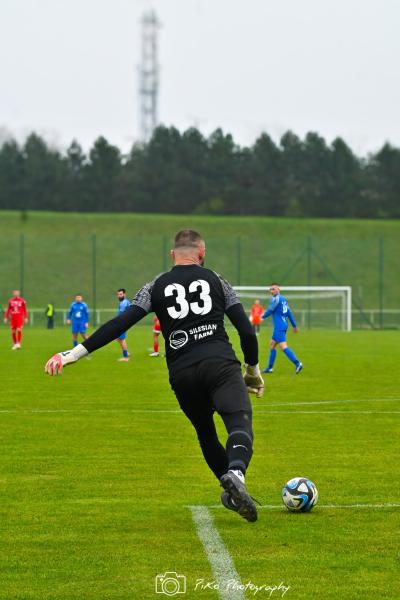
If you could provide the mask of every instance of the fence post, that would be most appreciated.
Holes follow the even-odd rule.
[[[310,286],[312,285],[312,243],[311,236],[308,236],[307,245],[307,285]],[[309,296],[308,301],[308,329],[312,328],[311,327],[311,299]]]
[[[22,298],[24,295],[24,289],[25,267],[25,237],[23,233],[21,233],[20,236],[20,249],[19,247],[20,253],[20,291]]]
[[[162,272],[166,272],[168,270],[167,259],[167,251],[168,253],[167,244],[167,237],[164,233],[163,240],[163,265]]]
[[[92,237],[92,297],[93,325],[95,326],[97,325],[96,302],[96,292],[97,294],[96,285],[97,281],[96,280],[96,273],[97,251],[97,241],[96,234],[93,234]]]
[[[379,273],[379,320],[380,328],[383,329],[384,323],[384,303],[383,290],[384,280],[383,282],[384,274],[384,239],[382,235],[379,239],[379,267],[378,265]]]
[[[237,238],[237,285],[241,285],[241,238],[239,235]]]

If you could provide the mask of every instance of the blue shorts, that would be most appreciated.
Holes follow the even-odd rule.
[[[81,333],[79,334],[84,334],[87,332],[87,328],[85,327],[85,323],[76,322],[75,324],[73,321],[72,326],[72,333],[75,334]]]
[[[275,328],[272,335],[272,339],[277,343],[286,342],[286,334],[287,330],[286,329],[282,330],[275,330]]]
[[[122,340],[126,339],[126,332],[125,332],[121,334],[117,339]]]

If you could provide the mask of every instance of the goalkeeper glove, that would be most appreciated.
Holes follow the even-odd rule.
[[[45,373],[46,373],[52,376],[56,376],[62,374],[63,367],[73,363],[77,361],[84,356],[85,356],[89,353],[81,343],[71,350],[55,354],[47,362],[45,366]]]
[[[264,395],[265,384],[260,372],[259,366],[258,364],[254,366],[245,365],[246,369],[244,376],[244,381],[246,385],[248,392],[256,394],[256,397],[259,398]]]

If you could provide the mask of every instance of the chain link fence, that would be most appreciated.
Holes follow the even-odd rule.
[[[291,233],[287,238],[252,238],[245,236],[207,238],[207,256],[206,265],[220,273],[234,285],[267,285],[274,280],[282,285],[351,285],[353,290],[353,328],[400,328],[400,281],[399,272],[400,238],[371,237],[359,239],[316,236],[308,237]],[[170,268],[171,262],[169,252],[173,240],[163,235],[144,235],[140,237],[101,235],[48,235],[42,236],[22,235],[0,240],[0,274],[1,304],[4,308],[12,289],[20,288],[30,308],[39,309],[34,322],[38,324],[48,302],[55,303],[57,327],[62,321],[63,307],[67,307],[77,293],[82,294],[93,313],[95,324],[104,319],[97,311],[101,309],[116,310],[116,289],[126,287],[129,297],[133,297],[137,289],[160,273]],[[299,305],[298,310],[307,310]]]

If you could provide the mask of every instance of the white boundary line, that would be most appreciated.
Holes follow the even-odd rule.
[[[181,410],[134,409],[128,410],[123,409],[119,410],[113,409],[27,409],[16,410],[12,409],[8,410],[0,410],[0,415],[8,415],[23,414],[27,415],[48,414],[93,414],[97,413],[112,414],[124,413],[139,414],[176,414],[183,415]],[[349,410],[315,411],[308,411],[288,410],[290,411],[279,410],[275,411],[271,410],[258,410],[253,414],[258,415],[268,414],[273,415],[346,415],[356,414],[361,415],[395,415],[400,414],[400,411],[353,411]]]
[[[189,506],[199,539],[202,543],[213,572],[218,588],[218,595],[221,600],[245,600],[245,596],[241,590],[233,588],[229,586],[234,580],[236,584],[243,585],[237,572],[231,556],[214,524],[212,516],[207,507],[203,505],[198,506]]]
[[[384,399],[384,398],[380,399],[354,399],[334,400],[312,401],[299,402],[277,403],[267,403],[269,402],[261,403],[257,402],[256,406],[268,406],[272,407],[283,406],[291,406],[314,405],[334,404],[359,403],[363,403],[370,402],[374,403],[385,402],[400,402],[400,398],[390,398]]]
[[[343,410],[325,411],[301,411],[293,410],[291,411],[258,411],[254,414],[290,414],[294,415],[298,414],[305,415],[318,415],[351,414],[368,415],[375,414],[379,415],[384,414],[400,414],[400,411],[347,411]]]
[[[368,504],[356,503],[354,504],[332,505],[321,505],[317,504],[315,509],[375,509],[396,508],[400,508],[400,503],[388,503]],[[281,510],[286,512],[284,505],[280,504],[281,505],[258,505],[257,509],[276,510]],[[208,508],[213,509],[218,509],[225,508],[220,504],[216,504],[214,505],[209,505]]]
[[[399,411],[297,411],[280,411],[258,410],[259,407],[266,408],[283,407],[287,406],[292,407],[307,405],[339,404],[364,403],[400,402],[400,398],[371,398],[369,399],[356,399],[313,401],[280,403],[254,402],[253,407],[258,414],[331,414],[339,413],[350,414],[399,414]],[[123,412],[127,413],[172,414],[183,414],[181,409],[129,409],[125,408],[115,409],[111,408],[69,409],[22,409],[1,409],[0,414],[17,414],[22,413],[37,414],[80,413],[118,413]]]
[[[147,413],[154,414],[152,413],[183,414],[182,409],[123,409],[125,408],[117,409],[81,409],[78,408],[74,409],[20,409],[0,410],[0,414],[51,414],[59,414],[80,413],[84,414],[103,413]]]

